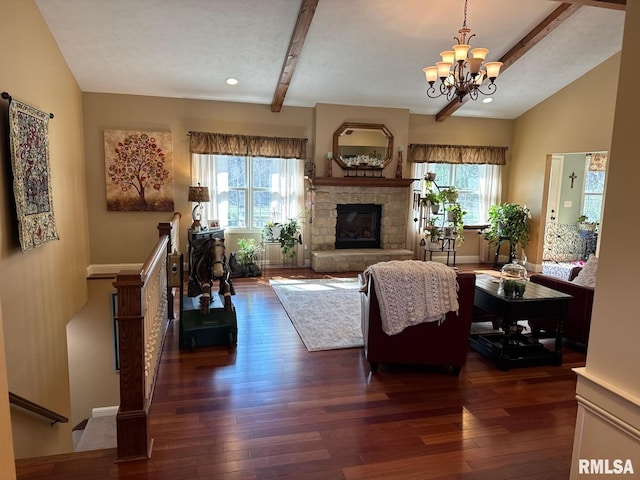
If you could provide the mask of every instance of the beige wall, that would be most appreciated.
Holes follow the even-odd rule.
[[[33,1],[29,0],[3,0],[2,5],[2,25],[0,29],[0,45],[5,46],[0,73],[0,86],[15,98],[54,115],[49,125],[50,160],[53,206],[60,240],[49,242],[24,254],[19,247],[17,225],[14,212],[11,180],[3,167],[0,172],[0,296],[3,300],[2,309],[8,390],[66,416],[70,414],[69,385],[65,325],[87,300],[86,269],[88,262],[88,239],[81,93]],[[51,429],[48,421],[12,406],[11,410],[14,449],[17,458],[65,452],[71,450],[71,424],[58,424]],[[0,164],[10,165],[3,147],[0,151]],[[0,444],[6,445],[8,432],[4,429],[0,434]],[[0,144],[5,145],[9,142],[1,132]],[[0,107],[6,114],[6,102],[2,99]]]
[[[313,109],[296,107],[284,107],[280,113],[271,113],[269,105],[263,105],[124,95],[83,93],[89,217],[89,225],[91,233],[91,264],[106,264],[143,263],[157,240],[156,226],[158,222],[170,220],[170,212],[110,212],[106,210],[105,175],[103,133],[105,129],[160,131],[171,131],[174,153],[174,194],[175,210],[183,214],[180,242],[182,251],[186,253],[186,230],[190,224],[192,206],[187,200],[187,193],[191,180],[191,164],[189,152],[189,131],[199,131],[274,136],[306,137],[310,140],[309,155],[313,150]]]
[[[5,356],[4,353],[4,342],[2,312],[2,306],[0,302],[0,392],[2,392],[0,399],[0,445],[3,445],[0,449],[0,464],[3,468],[0,472],[0,480],[15,480],[16,476],[14,461],[14,452],[12,436],[10,409],[8,401],[8,397],[4,392],[8,391]]]
[[[526,252],[530,263],[538,265],[542,263],[543,238],[544,232],[543,228],[546,215],[546,199],[548,184],[548,160],[553,153],[610,151],[620,58],[620,54],[616,54],[608,60],[565,88],[517,119],[515,125],[511,166],[508,178],[508,201],[525,204],[532,210],[532,237]]]
[[[119,375],[115,370],[114,335],[111,305],[111,294],[116,291],[113,285],[114,278],[102,279],[88,280],[89,301],[67,326],[70,389],[71,401],[71,422],[73,426],[92,416],[92,408],[119,405]]]
[[[316,176],[322,177],[326,176],[327,164],[327,152],[333,151],[333,133],[345,122],[356,122],[361,123],[384,124],[394,137],[394,152],[392,152],[392,161],[383,169],[383,175],[388,178],[394,178],[397,164],[397,150],[399,145],[407,146],[407,140],[409,120],[409,110],[403,109],[381,108],[326,104],[317,104],[315,110],[315,143],[314,160],[316,164]],[[333,176],[340,177],[345,175],[342,169],[334,162],[333,167]],[[405,177],[410,176],[405,173]]]

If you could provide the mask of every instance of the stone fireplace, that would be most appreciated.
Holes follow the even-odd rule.
[[[310,228],[311,268],[319,272],[361,271],[373,263],[395,259],[413,259],[413,251],[406,249],[411,200],[412,179],[361,178],[322,177],[313,179],[314,195],[314,204],[312,221]],[[380,207],[380,220],[379,246],[375,248],[372,244],[354,245],[355,248],[343,247],[336,249],[336,230],[338,215],[338,205],[376,205]]]

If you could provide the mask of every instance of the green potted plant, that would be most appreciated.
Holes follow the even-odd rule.
[[[432,191],[427,191],[424,198],[422,200],[424,206],[429,205],[433,214],[437,214],[439,210],[440,202],[440,197],[436,192]]]
[[[447,206],[447,220],[451,223],[453,228],[456,235],[456,239],[460,244],[464,239],[463,229],[464,225],[464,216],[467,212],[463,210],[461,204],[457,203],[454,203]]]
[[[302,239],[297,218],[290,218],[284,223],[280,224],[280,231],[277,240],[280,244],[283,257],[295,257],[296,253],[296,249],[295,248],[297,244],[302,244]]]
[[[435,224],[435,220],[431,220],[425,229],[425,235],[428,239],[429,243],[429,250],[440,250],[440,238],[442,231],[440,227]]]
[[[499,205],[493,205],[489,208],[488,217],[489,228],[485,232],[484,237],[493,246],[499,248],[500,241],[508,240],[510,244],[509,257],[509,263],[515,260],[518,246],[523,250],[527,245],[530,238],[530,221],[531,215],[528,208],[515,203],[504,203]]]
[[[445,188],[440,191],[440,198],[443,203],[456,203],[459,195],[458,189],[454,186],[450,186]]]
[[[594,232],[598,224],[598,222],[590,222],[588,221],[588,217],[586,215],[582,214],[577,219],[577,223],[579,230],[587,232]]]
[[[248,267],[253,264],[256,264],[258,260],[260,251],[258,246],[253,238],[239,238],[238,241],[238,248],[237,257],[238,263],[244,267]]]
[[[434,172],[427,172],[424,177],[426,182],[431,182],[435,181],[436,177],[436,173]],[[428,186],[431,184],[429,183],[427,186]]]
[[[277,241],[280,231],[280,224],[273,221],[269,220],[265,225],[262,233],[264,240],[268,242],[272,242]]]

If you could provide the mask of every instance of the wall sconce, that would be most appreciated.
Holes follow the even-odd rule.
[[[192,212],[192,216],[193,222],[191,226],[192,230],[197,232],[201,230],[201,222],[202,208],[201,202],[210,202],[209,191],[208,186],[202,186],[199,184],[196,186],[189,186],[188,201],[193,202],[197,202],[197,205],[193,208]]]

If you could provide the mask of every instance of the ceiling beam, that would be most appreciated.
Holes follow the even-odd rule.
[[[579,5],[605,8],[622,11],[626,11],[626,6],[627,0],[564,0],[566,3],[570,3]]]
[[[271,109],[272,112],[280,112],[298,60],[319,0],[302,0],[297,20],[291,37],[287,53],[285,57],[276,89],[272,100]]]
[[[504,63],[500,70],[503,72],[512,65],[527,52],[545,38],[552,31],[566,20],[581,7],[580,2],[571,3],[564,2],[519,41],[506,53],[498,60]],[[447,119],[465,103],[470,98],[466,95],[460,100],[457,98],[448,103],[441,111],[436,114],[436,121],[441,122]]]

